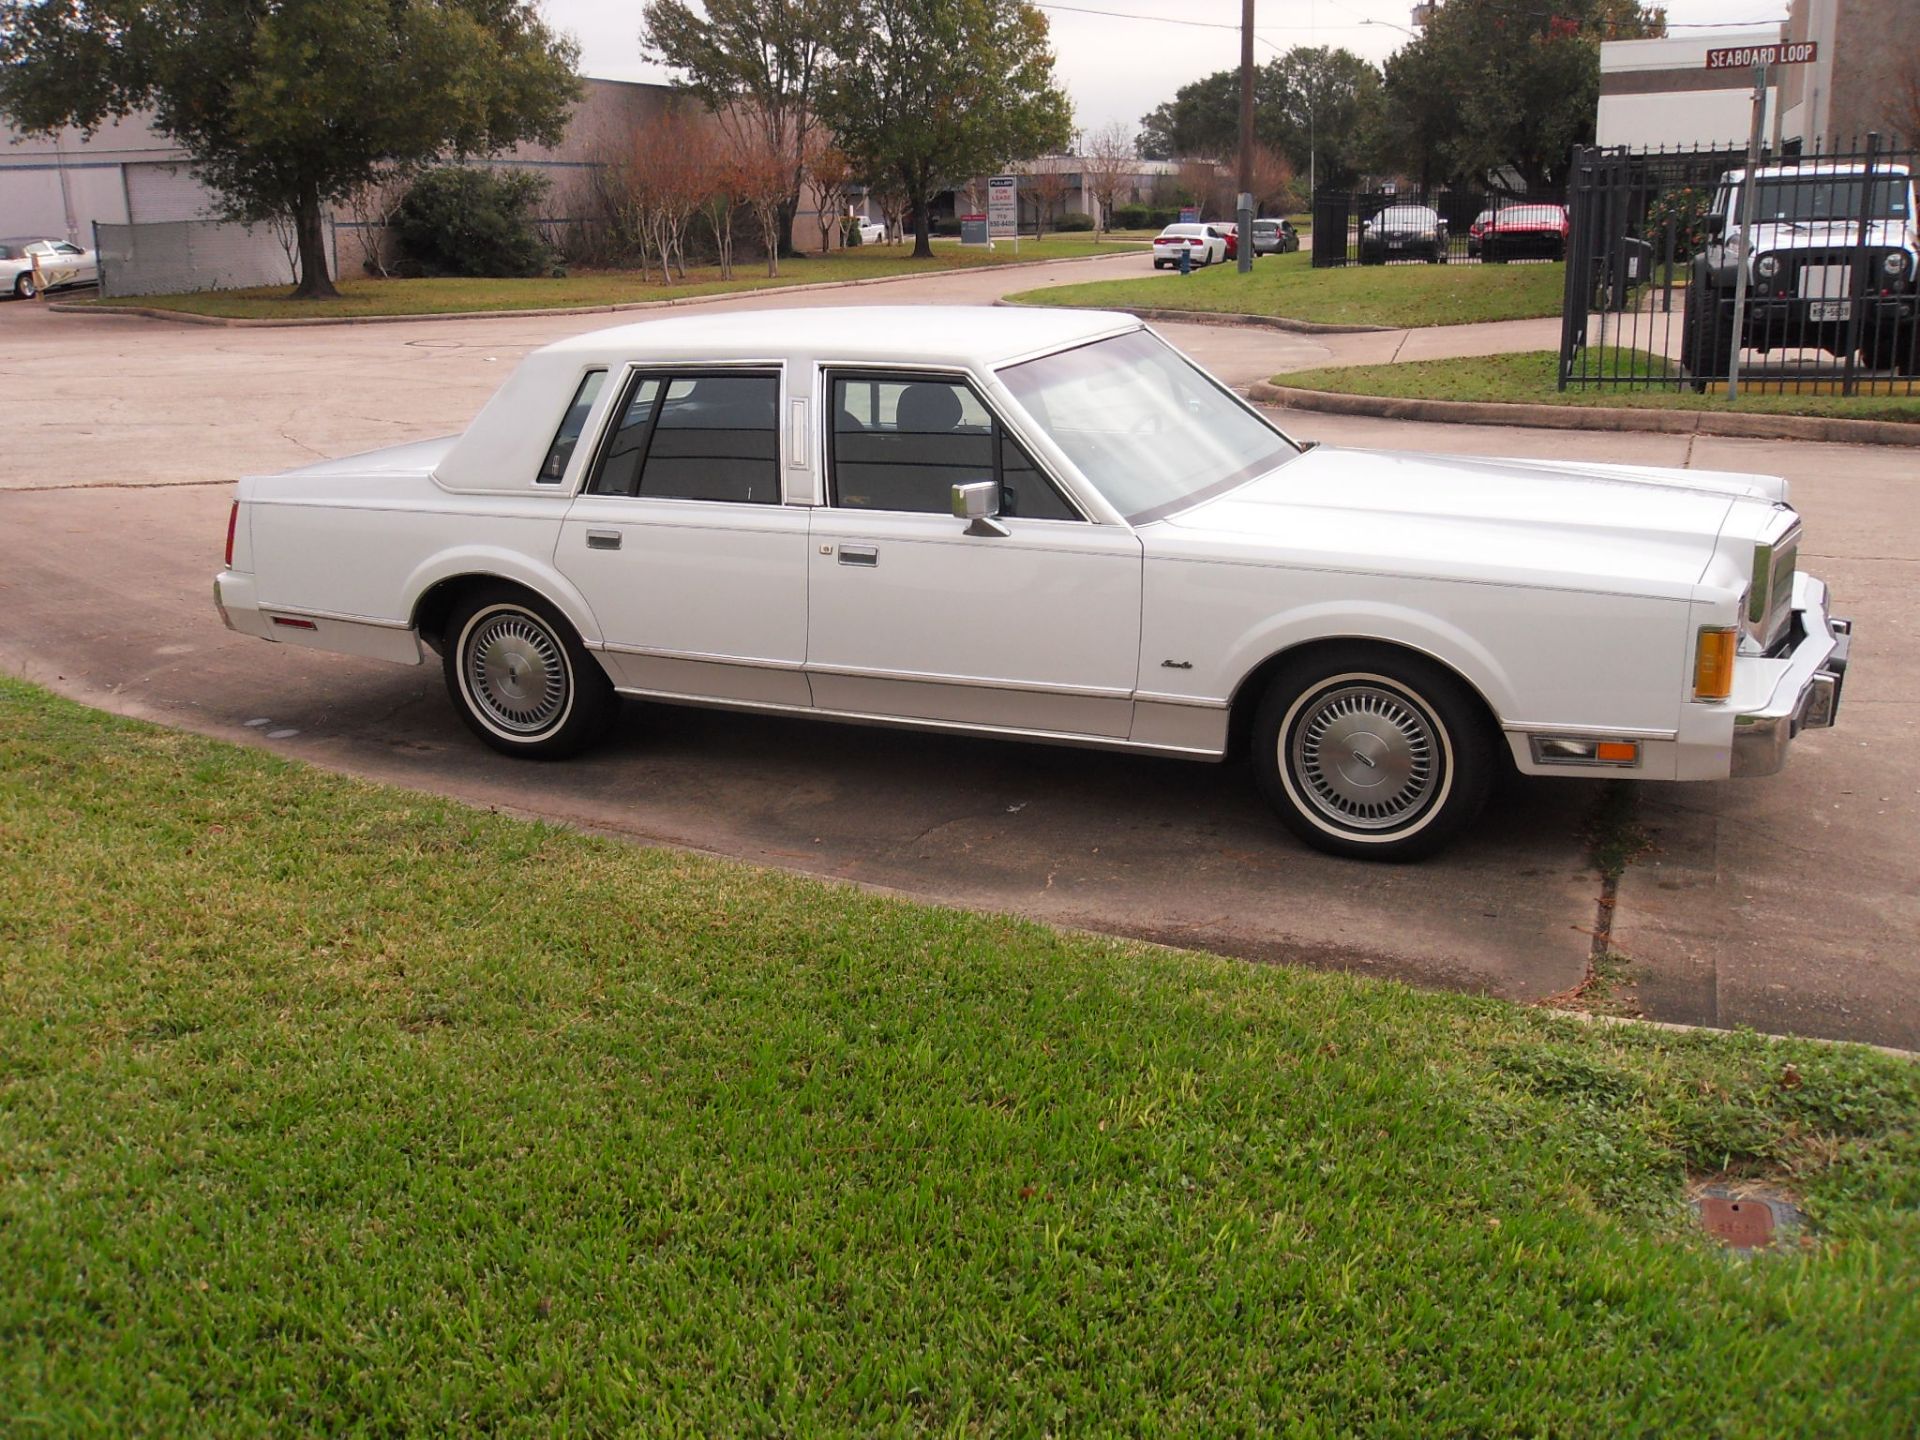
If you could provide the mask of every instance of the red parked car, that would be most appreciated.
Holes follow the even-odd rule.
[[[1563,205],[1535,203],[1505,206],[1499,209],[1483,227],[1477,218],[1479,253],[1484,263],[1501,263],[1518,258],[1565,259],[1570,225],[1569,211]]]
[[[1238,239],[1236,222],[1213,221],[1206,223],[1226,240],[1226,260],[1237,260],[1237,245]]]

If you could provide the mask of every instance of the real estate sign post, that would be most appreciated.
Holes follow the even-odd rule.
[[[988,184],[988,232],[990,237],[999,238],[1012,237],[1016,255],[1019,241],[1017,176],[1009,174],[990,177]]]

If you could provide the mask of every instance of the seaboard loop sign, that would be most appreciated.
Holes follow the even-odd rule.
[[[1705,68],[1711,70],[1811,63],[1817,59],[1817,41],[1804,41],[1709,49],[1706,53]]]

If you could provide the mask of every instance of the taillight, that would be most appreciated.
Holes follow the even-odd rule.
[[[230,569],[233,562],[238,510],[237,500],[231,504],[224,549],[224,565]]]

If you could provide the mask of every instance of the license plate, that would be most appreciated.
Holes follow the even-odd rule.
[[[1809,319],[1814,322],[1846,321],[1850,318],[1850,300],[1839,300],[1837,301],[1814,301],[1809,304]]]

